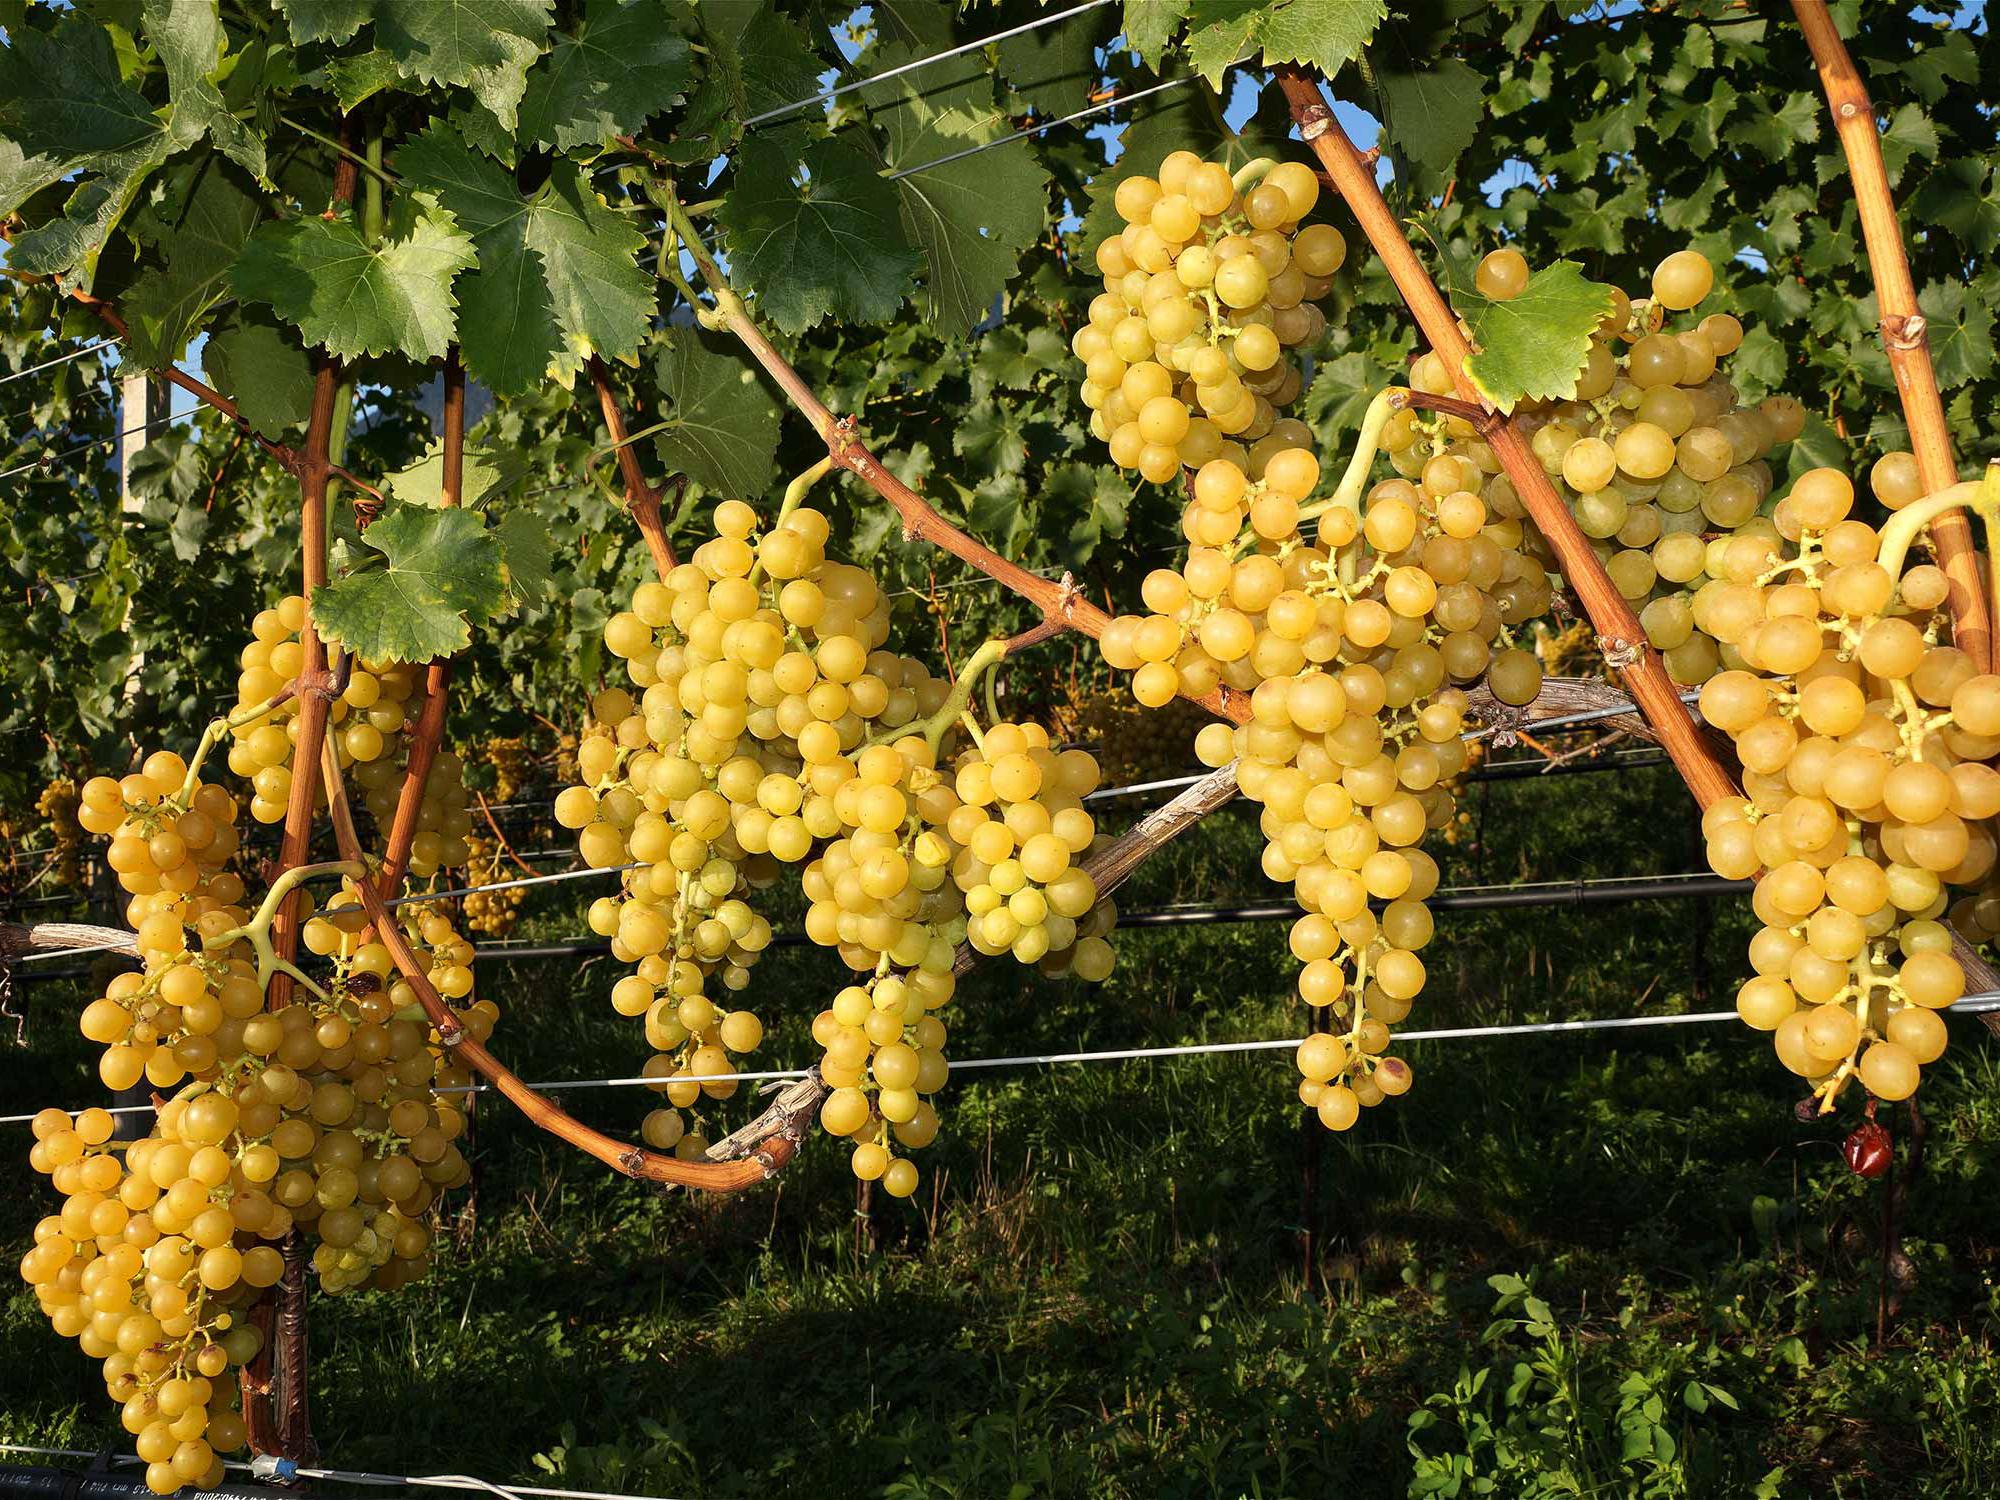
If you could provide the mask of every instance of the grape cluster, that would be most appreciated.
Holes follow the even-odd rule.
[[[517,926],[526,891],[518,885],[499,890],[475,889],[464,898],[463,909],[468,929],[490,938],[504,937]],[[502,861],[500,844],[496,840],[468,834],[465,876],[468,885],[478,887],[502,883],[509,879],[511,871]]]
[[[81,875],[82,830],[77,817],[80,795],[77,785],[70,777],[60,776],[47,783],[37,797],[35,812],[42,818],[50,833],[48,875],[57,885],[74,888],[79,882]]]
[[[936,709],[949,690],[918,662],[883,650],[889,631],[888,604],[869,572],[825,557],[828,523],[821,511],[799,506],[762,533],[753,508],[728,500],[713,513],[716,533],[662,581],[644,583],[605,627],[605,641],[639,694],[613,687],[598,693],[576,755],[581,783],[556,797],[556,821],[577,832],[584,861],[597,869],[624,865],[623,894],[593,903],[590,924],[635,971],[614,985],[611,1003],[623,1014],[642,1017],[656,1055],[645,1067],[674,1107],[649,1115],[643,1134],[657,1148],[697,1157],[707,1140],[674,1111],[735,1094],[733,1058],[758,1046],[764,1027],[749,1009],[724,1009],[708,991],[714,979],[723,993],[743,990],[772,929],[745,899],[842,827],[836,799],[858,775],[850,756],[871,732],[893,731]]]
[[[1105,779],[1115,786],[1177,777],[1187,772],[1190,742],[1208,718],[1201,708],[1185,700],[1175,699],[1153,711],[1147,709],[1122,692],[1097,689],[1076,696],[1060,714],[1066,737],[1095,754]]]
[[[404,663],[359,663],[354,666],[343,691],[330,708],[328,736],[341,766],[361,791],[363,806],[384,830],[393,819],[408,754],[409,733],[422,709],[424,670]],[[297,700],[293,697],[270,714],[236,728],[228,754],[229,768],[251,785],[250,815],[261,824],[283,821],[291,788],[291,762],[297,734]],[[409,861],[409,870],[422,877],[465,863],[471,820],[466,804],[462,762],[452,750],[439,749],[428,774]],[[271,699],[295,678],[304,661],[299,634],[306,617],[305,599],[293,594],[254,617],[251,640],[241,652],[237,712],[245,712]]]
[[[250,913],[243,880],[225,866],[238,845],[236,800],[174,752],[157,751],[125,779],[92,778],[79,793],[79,824],[110,839],[106,860],[126,892],[142,970],[117,976],[79,1018],[84,1036],[103,1047],[98,1072],[109,1087],[172,1090],[145,1137],[116,1150],[106,1111],[38,1116],[31,1161],[65,1197],[61,1212],[42,1221],[20,1270],[57,1328],[103,1362],[107,1388],[148,1465],[147,1484],[158,1493],[220,1480],[219,1454],[242,1446],[244,1429],[224,1373],[258,1353],[258,1332],[237,1314],[284,1270],[278,1245],[295,1227],[308,1231],[322,1288],[395,1287],[424,1273],[431,1236],[423,1218],[440,1193],[464,1181],[462,1092],[470,1079],[415,1014],[416,993],[393,973],[388,948],[365,937],[366,918],[351,882],[315,915],[309,895],[286,884]],[[484,1040],[498,1016],[489,1002],[470,1003],[472,952],[440,909],[405,905],[399,914],[417,956],[469,1035]],[[286,890],[299,909],[304,947],[330,964],[323,983],[294,968],[292,998],[267,1011],[266,983],[277,967],[269,930]],[[203,747],[227,732],[219,720]]]
[[[533,776],[534,760],[526,741],[519,737],[493,737],[469,745],[459,752],[462,763],[468,769],[480,769],[490,773],[494,800],[501,802],[511,802],[523,791]]]
[[[1777,394],[1746,407],[1722,368],[1744,340],[1742,323],[1728,313],[1714,312],[1676,331],[1668,319],[1696,308],[1713,290],[1714,269],[1699,252],[1684,249],[1667,256],[1654,270],[1648,299],[1635,300],[1613,287],[1611,313],[1599,324],[1571,399],[1523,402],[1514,420],[1562,495],[1620,593],[1636,608],[1648,638],[1677,682],[1696,686],[1732,663],[1726,644],[1705,623],[1704,595],[1718,574],[1723,549],[1734,535],[1777,536],[1764,510],[1776,483],[1772,454],[1800,434],[1806,415],[1799,402]],[[1476,272],[1477,289],[1490,300],[1509,301],[1526,287],[1530,269],[1519,251],[1504,248],[1487,255]],[[1452,387],[1442,367],[1420,363],[1411,378],[1419,389],[1446,394]],[[1487,497],[1498,514],[1518,518],[1524,511],[1504,478]]]
[[[1319,180],[1303,163],[1278,163],[1255,186],[1237,184],[1226,167],[1178,150],[1161,161],[1157,177],[1131,176],[1119,184],[1113,201],[1126,227],[1100,244],[1094,261],[1105,285],[1071,344],[1086,371],[1080,397],[1092,413],[1091,432],[1107,444],[1114,462],[1158,484],[1177,480],[1182,471],[1225,456],[1243,465],[1245,449],[1270,433],[1277,410],[1299,396],[1302,376],[1285,351],[1314,342],[1326,325],[1314,301],[1325,295],[1347,252],[1343,236],[1330,224],[1300,225],[1319,199]],[[1218,516],[1205,522],[1218,543],[1235,534]]]
[[[1882,1100],[1907,1098],[1947,1041],[1939,1011],[1962,996],[1966,979],[1951,950],[1953,927],[1975,942],[1991,936],[2000,907],[1991,821],[2000,810],[2000,677],[1977,673],[1964,653],[1938,639],[1948,633],[1942,576],[1928,563],[1904,569],[1872,526],[1852,516],[1854,488],[1838,470],[1806,472],[1776,507],[1772,534],[1739,534],[1721,547],[1705,617],[1734,665],[1707,679],[1699,702],[1705,719],[1731,736],[1743,766],[1745,796],[1710,807],[1703,818],[1710,864],[1735,879],[1761,874],[1752,902],[1762,928],[1749,947],[1754,976],[1739,989],[1736,1008],[1748,1025],[1770,1032],[1781,1063],[1813,1084],[1826,1109],[1853,1077]]]
[[[1222,169],[1176,152],[1157,180],[1129,178],[1118,194],[1127,229],[1099,253],[1111,290],[1092,307],[1114,343],[1107,354],[1078,336],[1092,384],[1103,388],[1139,335],[1132,319],[1114,324],[1112,294],[1162,314],[1152,364],[1131,364],[1123,379],[1157,383],[1170,367],[1191,373],[1139,407],[1140,437],[1186,426],[1186,435],[1161,453],[1142,450],[1141,472],[1160,483],[1189,474],[1181,528],[1191,547],[1180,567],[1154,569],[1141,585],[1146,613],[1117,616],[1101,637],[1103,655],[1147,708],[1228,688],[1249,695],[1249,722],[1201,729],[1194,750],[1210,767],[1235,763],[1239,789],[1262,806],[1265,873],[1292,884],[1304,912],[1291,933],[1305,1001],[1344,1022],[1300,1048],[1301,1096],[1334,1130],[1351,1126],[1360,1108],[1408,1089],[1408,1066],[1385,1056],[1389,1023],[1404,1018],[1423,984],[1437,866],[1417,845],[1455,815],[1448,784],[1465,766],[1466,686],[1483,681],[1504,703],[1525,704],[1540,690],[1541,664],[1511,634],[1550,606],[1546,561],[1517,506],[1504,509],[1498,461],[1467,424],[1408,411],[1372,417],[1398,476],[1315,500],[1322,473],[1307,426],[1277,412],[1298,390],[1275,351],[1319,326],[1299,300],[1322,294],[1345,249],[1331,226],[1297,229],[1281,288],[1223,315],[1222,273],[1245,261],[1243,250],[1217,257],[1246,218],[1244,242],[1276,252],[1318,195],[1314,174],[1298,164],[1270,165],[1261,182],[1210,191]],[[1176,235],[1180,202],[1215,203],[1216,220]],[[1214,315],[1182,326],[1176,308],[1214,282],[1201,301]],[[1099,407],[1119,461],[1120,408],[1108,392]],[[1423,356],[1412,381],[1443,373],[1434,356]],[[1239,397],[1221,380],[1252,372]]]

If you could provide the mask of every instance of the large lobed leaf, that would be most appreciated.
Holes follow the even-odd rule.
[[[522,395],[548,378],[552,369],[570,368],[592,352],[619,359],[636,352],[648,334],[656,297],[654,279],[635,259],[646,240],[628,220],[598,200],[574,160],[559,159],[541,189],[524,197],[510,172],[474,150],[449,126],[438,124],[400,149],[395,164],[406,181],[434,194],[473,239],[480,269],[460,278],[462,340],[467,369],[501,395]]]
[[[245,301],[268,303],[279,318],[299,328],[308,344],[323,347],[343,359],[397,352],[421,361],[442,357],[457,334],[456,301],[450,288],[454,274],[477,263],[472,244],[448,212],[420,194],[408,200],[406,232],[371,248],[350,214],[331,219],[314,216],[262,227],[251,238],[232,272],[237,295]]]
[[[720,345],[692,329],[676,329],[655,365],[663,406],[655,446],[663,461],[710,493],[740,498],[760,496],[770,485],[781,414],[778,404],[731,345]]]
[[[1329,77],[1357,57],[1389,10],[1385,0],[1265,0],[1261,5],[1240,0],[1193,0],[1188,15],[1187,51],[1193,66],[1215,87],[1231,63],[1260,58],[1266,63],[1301,63]]]
[[[292,41],[345,43],[372,21],[374,44],[392,57],[400,74],[430,84],[470,84],[479,70],[504,66],[516,60],[512,40],[530,43],[538,50],[548,28],[553,0],[276,0],[287,17]]]
[[[380,555],[315,592],[312,612],[322,634],[368,660],[424,662],[455,653],[471,644],[471,618],[486,621],[505,605],[507,594],[502,547],[479,513],[464,509],[434,509],[407,503],[393,506],[362,534],[362,541]]]
[[[562,153],[607,144],[615,135],[637,133],[649,118],[676,102],[691,73],[688,39],[671,29],[671,15],[663,0],[591,0],[576,33],[559,37],[553,49],[531,73],[520,106],[519,138]]]
[[[762,312],[787,333],[801,333],[830,316],[844,322],[878,322],[892,317],[905,299],[923,258],[909,246],[896,208],[864,153],[836,138],[817,140],[797,155],[768,135],[754,135],[738,150],[734,185],[717,216],[726,231],[733,272],[756,291]]]

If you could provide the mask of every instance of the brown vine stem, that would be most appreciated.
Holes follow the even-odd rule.
[[[1486,416],[1487,438],[1528,512],[1555,551],[1563,575],[1581,599],[1605,650],[1627,662],[1618,669],[1625,687],[1653,725],[1686,784],[1703,808],[1738,791],[1686,710],[1658,654],[1651,649],[1634,612],[1614,586],[1546,474],[1513,424]],[[1462,400],[1488,413],[1463,365],[1472,350],[1450,307],[1429,276],[1383,198],[1374,177],[1335,118],[1315,77],[1289,64],[1275,70],[1302,138],[1315,152],[1387,270],[1430,345],[1450,373]]]
[[[600,357],[593,355],[589,362],[590,374],[598,396],[602,415],[617,456],[628,505],[654,561],[656,572],[662,580],[677,566],[677,558],[665,531],[661,503],[661,491],[645,479],[635,447],[628,436],[628,429],[606,366]]]
[[[1926,320],[1919,310],[1871,100],[1823,0],[1792,0],[1792,9],[1810,48],[1849,168],[1880,312],[1879,332],[1894,377],[1924,491],[1931,495],[1958,482],[1959,475],[1928,343]],[[1980,673],[1992,670],[1994,631],[2000,628],[2000,590],[1989,602],[1967,516],[1956,510],[1932,521],[1931,535],[1936,557],[1948,580],[1954,644],[1969,655]]]
[[[1100,637],[1112,618],[1085,600],[1072,584],[1043,578],[1002,557],[940,516],[924,499],[886,469],[878,458],[858,439],[853,417],[835,417],[758,327],[683,209],[669,198],[669,216],[716,302],[713,309],[696,308],[703,321],[725,328],[738,339],[825,442],[832,460],[865,482],[898,511],[906,537],[920,537],[958,557],[1051,616],[1093,638]],[[1249,720],[1248,695],[1224,685],[1214,692],[1191,699],[1214,714],[1240,724]]]
[[[426,786],[441,741],[445,723],[451,667],[450,658],[442,658],[427,665],[423,701],[408,741],[408,756],[384,854],[384,862],[374,884],[385,897],[396,893],[405,875],[418,826]],[[463,457],[465,378],[460,352],[455,345],[447,353],[443,374],[441,506],[447,508],[459,505],[463,484]],[[450,1036],[456,1036],[456,1022],[448,1019]]]

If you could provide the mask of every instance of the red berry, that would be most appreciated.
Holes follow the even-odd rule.
[[[1873,1179],[1881,1176],[1889,1169],[1892,1159],[1892,1141],[1887,1129],[1871,1121],[1857,1128],[1843,1142],[1843,1154],[1851,1170],[1862,1177]]]

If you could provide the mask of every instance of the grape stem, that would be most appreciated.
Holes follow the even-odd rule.
[[[662,580],[678,563],[664,530],[661,507],[661,490],[649,484],[644,475],[608,372],[601,358],[593,355],[589,362],[590,375],[598,395],[601,413],[614,448],[625,489],[626,504],[635,519]]]
[[[787,486],[773,528],[780,527],[799,506],[811,490],[834,466],[832,456],[828,455],[794,478]],[[753,585],[759,584],[764,574],[764,565],[760,556],[754,563],[748,575],[748,581]]]
[[[1259,156],[1239,167],[1232,175],[1232,185],[1239,197],[1251,183],[1261,180],[1278,164],[1274,158],[1266,156]]]
[[[1894,513],[1881,529],[1876,561],[1896,580],[1900,580],[1906,555],[1922,529],[1945,514],[1965,508],[1973,509],[1990,522],[2000,511],[2000,459],[1989,464],[1984,480],[1959,482],[1915,502]]]
[[[358,858],[296,866],[281,873],[270,886],[256,913],[244,924],[204,940],[204,952],[223,950],[236,941],[250,940],[257,957],[259,987],[268,986],[275,974],[285,974],[308,987],[323,1002],[329,998],[319,986],[305,976],[288,958],[277,953],[272,940],[272,928],[287,897],[308,879],[337,874],[359,881],[366,877],[366,865]]]
[[[294,682],[287,684],[276,694],[262,703],[213,720],[206,727],[189,762],[182,784],[172,800],[185,809],[199,783],[200,771],[206,758],[223,734],[256,722],[266,716],[294,696],[298,685]]]
[[[937,751],[945,733],[967,712],[980,677],[1008,653],[1008,640],[994,637],[983,643],[964,666],[945,701],[933,715],[925,721],[920,731],[934,755]]]

